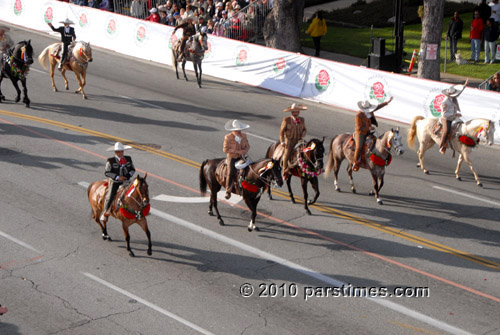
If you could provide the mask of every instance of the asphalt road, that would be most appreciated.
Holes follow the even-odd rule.
[[[236,117],[249,123],[250,156],[258,160],[278,134],[284,108],[295,100],[290,97],[206,76],[201,90],[197,88],[193,73],[189,73],[190,82],[176,79],[172,69],[93,48],[94,61],[89,67],[86,90],[88,101],[73,92],[77,87],[73,74],[69,72],[70,90],[64,91],[60,74],[56,74],[56,83],[62,91],[53,93],[48,74],[36,61],[29,74],[30,109],[13,102],[14,90],[6,79],[1,87],[8,100],[0,105],[0,304],[7,306],[10,312],[0,317],[0,334],[465,334],[500,334],[499,307],[500,300],[499,209],[498,148],[480,146],[471,157],[485,187],[479,189],[467,167],[462,167],[462,182],[453,177],[456,160],[432,150],[426,155],[430,176],[416,168],[416,153],[408,149],[388,167],[382,193],[383,207],[368,195],[372,184],[367,170],[354,174],[358,193],[351,194],[344,166],[340,175],[341,193],[335,192],[332,179],[321,179],[319,205],[311,207],[312,215],[306,215],[302,204],[293,204],[286,198],[286,189],[276,190],[273,201],[262,198],[256,223],[262,231],[249,233],[246,228],[250,215],[243,202],[219,205],[226,224],[223,228],[207,213],[208,203],[201,202],[198,187],[198,165],[206,158],[221,157],[225,122]],[[153,240],[153,256],[146,255],[147,239],[138,225],[131,227],[131,245],[137,257],[129,258],[119,221],[111,220],[108,230],[113,242],[103,241],[97,224],[90,219],[85,184],[102,178],[107,148],[119,139],[139,147],[129,151],[141,176],[147,171],[153,213],[147,217]],[[352,130],[354,113],[308,102],[309,110],[304,112],[309,138],[325,136],[328,145],[335,134]],[[10,33],[14,40],[31,39],[37,55],[56,39],[15,28]],[[374,288],[370,292],[405,293],[414,297],[348,297],[354,287]],[[405,138],[408,126],[380,119],[379,133],[400,125]],[[347,296],[335,297],[334,287],[343,287]],[[299,182],[293,180],[294,195],[301,197]],[[170,201],[156,200],[161,195]]]

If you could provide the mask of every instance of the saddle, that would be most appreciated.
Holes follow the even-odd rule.
[[[458,136],[460,127],[463,123],[463,121],[461,120],[457,120],[452,122],[450,131],[445,145],[449,144],[451,149],[454,151],[453,153],[453,157],[455,156],[455,148],[452,147],[452,143],[451,139]],[[443,134],[443,130],[442,119],[440,118],[434,125],[432,128],[432,133],[438,137],[439,138],[441,138]]]
[[[52,53],[51,53],[53,57],[60,61],[62,59],[63,53],[63,45],[62,43],[58,43],[52,50]],[[75,42],[74,42],[70,44],[68,48],[68,56],[71,55],[72,55],[73,49],[75,45]],[[70,62],[71,57],[67,57],[66,60],[66,64]]]
[[[371,133],[366,136],[363,146],[362,146],[360,151],[361,165],[363,166],[367,164],[366,159],[367,155],[371,153],[372,152],[376,142],[376,137]],[[356,147],[356,144],[354,138],[354,134],[351,134],[344,143],[344,150],[349,149],[353,151],[355,151]]]
[[[126,180],[128,181],[125,181],[121,184],[116,192],[114,199],[111,199],[111,209],[114,210],[119,207],[121,203],[121,199],[124,193],[124,189],[130,186],[131,180]],[[104,206],[106,195],[110,186],[110,183],[106,180],[104,184],[103,183],[104,189],[104,195],[101,200],[102,204],[100,205]]]
[[[218,177],[218,180],[221,185],[227,185],[227,178],[228,168],[227,159],[223,159],[218,165],[215,172]],[[234,178],[233,187],[230,191],[235,194],[241,195],[241,190],[239,186],[240,183],[238,181],[245,178],[249,167],[245,167],[239,170],[237,167]],[[240,165],[246,161],[240,160],[234,165],[236,166]]]

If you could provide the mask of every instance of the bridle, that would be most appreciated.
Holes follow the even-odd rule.
[[[262,173],[259,173],[254,170],[252,165],[249,165],[249,171],[255,174],[261,182],[265,184],[265,186],[269,187],[272,186],[276,186],[277,182],[276,180],[277,178],[275,170],[277,168],[279,171],[280,167],[279,162],[273,161],[275,160],[270,160],[267,164],[271,163],[274,165],[273,166]],[[272,172],[272,174],[268,177],[266,176],[270,174],[267,172]],[[267,165],[263,167],[264,169]]]
[[[305,147],[300,149],[300,157],[303,157],[303,163],[308,164],[315,170],[321,170],[319,167],[323,160],[323,155],[320,157],[318,157],[318,144],[314,141],[308,142],[311,143],[309,147]],[[305,153],[309,151],[312,151],[312,155],[306,155],[308,154]],[[311,150],[306,150],[311,147],[311,146],[315,145],[314,146]],[[312,158],[308,157],[312,156]]]
[[[127,190],[127,191],[123,193],[120,199],[121,207],[125,209],[128,212],[135,215],[137,219],[141,219],[145,216],[144,211],[146,208],[148,213],[150,209],[147,209],[150,203],[148,194],[143,195],[141,189],[144,184],[144,180],[140,179],[141,178],[136,178],[134,182]],[[131,210],[127,208],[123,201],[125,197],[130,198],[134,201],[139,208],[138,210]],[[134,193],[138,193],[139,197],[142,201],[140,202],[132,196]]]

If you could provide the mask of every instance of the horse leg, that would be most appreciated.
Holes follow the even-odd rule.
[[[83,97],[83,99],[87,99],[87,98],[84,92],[81,78],[79,73],[75,71],[75,76],[79,84],[79,88],[74,92],[77,93],[81,92]]]
[[[2,100],[5,100],[5,96],[2,93],[1,88],[1,84],[3,80],[4,76],[3,71],[4,70],[0,69],[0,102],[1,104]]]
[[[433,146],[435,142],[430,138],[429,137],[427,144],[424,143],[424,141],[420,141],[419,146],[417,153],[419,159],[419,163],[416,167],[420,167],[425,174],[429,174],[429,172],[426,168],[425,170],[424,161],[424,157],[425,151],[426,151]]]
[[[296,203],[294,197],[291,187],[291,181],[292,175],[290,174],[287,179],[286,182],[289,194],[289,196],[292,202],[293,203],[295,204]]]
[[[66,70],[63,66],[63,68],[61,73],[65,83],[65,89],[68,90],[69,90],[69,84],[67,79],[65,75]]]
[[[260,229],[255,225],[255,221],[257,209],[256,210],[257,206],[258,199],[252,198],[254,199],[246,198],[248,197],[243,197],[245,202],[247,206],[250,210],[252,214],[251,215],[251,220],[249,223],[248,227],[248,231],[251,232],[255,229],[257,231]]]
[[[303,192],[304,202],[304,207],[306,211],[307,214],[310,215],[312,214],[309,209],[308,206],[308,196],[307,187],[308,181],[307,177],[303,177],[302,179],[301,177],[301,184]]]
[[[198,69],[198,65],[195,61],[194,63],[193,61],[194,67],[196,78],[199,88],[201,88],[201,73],[199,75]],[[200,70],[201,71],[201,67]]]
[[[55,84],[54,77],[55,63],[56,65],[55,59],[51,58],[50,65],[50,74],[52,85],[54,92],[57,92],[58,90]]]
[[[378,178],[375,174],[374,172],[371,173],[372,179],[373,191],[376,198],[377,202],[379,205],[383,205],[383,203],[381,199],[379,197],[379,193]]]
[[[457,163],[457,166],[455,171],[456,179],[460,181],[462,180],[460,176],[459,175],[459,171],[464,158],[462,153],[460,153],[459,156]]]
[[[212,204],[215,210],[217,219],[218,219],[220,225],[223,226],[224,222],[219,212],[218,208],[218,204],[217,195],[221,188],[221,186],[217,183],[212,183],[212,187],[210,187],[211,191],[211,201],[210,199],[211,204],[209,208],[209,214],[212,215],[214,213],[210,214],[212,208]]]
[[[144,219],[139,222],[138,223],[145,233],[148,239],[148,248],[147,253],[150,257],[152,254],[152,248],[151,235],[149,230],[148,227],[146,219]]]
[[[20,101],[21,99],[21,89],[20,91],[17,81],[19,80],[15,77],[10,77],[11,81],[14,86],[15,89],[17,93],[17,96],[15,100],[16,103]]]
[[[202,77],[202,73],[201,60],[198,64],[199,70],[199,76],[198,80],[199,88],[201,88]]]
[[[336,158],[338,157],[334,157],[334,180],[335,190],[339,192],[341,192],[341,190],[338,184],[338,174],[342,161],[342,160]]]
[[[24,96],[23,101],[28,109],[30,106],[30,99],[28,98],[28,94],[27,87],[26,78],[22,80],[21,81],[23,88],[23,94]]]
[[[185,80],[188,81],[188,78],[185,71],[186,60],[184,59],[182,62],[182,68]]]
[[[352,176],[353,168],[353,163],[349,161],[349,163],[347,167],[347,172],[349,179],[351,187],[351,189],[352,193],[356,193],[356,191]]]
[[[135,255],[131,249],[130,246],[130,240],[129,229],[129,225],[123,221],[122,223],[122,227],[124,232],[126,243],[126,248],[128,252],[129,250],[129,256],[134,257],[135,257]]]
[[[462,156],[463,155],[465,161],[469,166],[474,176],[478,186],[480,187],[484,186],[483,185],[480,181],[478,176],[468,156],[467,151],[460,155]],[[457,166],[456,175],[458,178],[458,168]]]
[[[319,187],[318,177],[315,177],[311,179],[310,182],[314,191],[315,191],[315,195],[312,201],[309,201],[309,205],[311,205],[315,203],[319,197],[320,194]]]
[[[177,53],[174,52],[173,64],[175,69],[177,79],[179,79],[178,68],[178,62],[177,57],[178,57]]]

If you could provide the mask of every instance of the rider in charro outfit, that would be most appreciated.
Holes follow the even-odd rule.
[[[173,35],[179,29],[183,29],[183,33],[181,46],[178,58],[181,59],[184,52],[185,46],[188,39],[196,34],[196,28],[194,22],[194,16],[190,15],[184,20],[182,24],[181,24],[174,28]]]
[[[75,23],[67,18],[66,17],[65,21],[59,21],[65,25],[56,28],[49,22],[48,24],[52,30],[61,34],[61,40],[63,44],[63,52],[58,68],[61,71],[67,59],[68,48],[70,44],[76,40],[75,29],[69,26]]]
[[[375,100],[367,100],[358,102],[358,106],[360,110],[355,117],[355,123],[354,138],[356,147],[355,149],[353,170],[358,172],[360,165],[360,158],[361,150],[365,141],[366,137],[369,133],[371,131],[372,125],[378,127],[378,123],[373,113],[389,104],[393,100],[392,96],[388,101],[380,104]]]
[[[440,145],[440,153],[444,155],[447,147],[447,139],[449,134],[451,130],[451,125],[454,120],[462,116],[459,112],[461,111],[458,102],[457,98],[464,90],[468,83],[468,78],[463,86],[456,88],[457,85],[452,86],[442,91],[442,93],[446,96],[443,100],[441,104],[441,108],[442,112],[441,121],[443,127],[441,140]]]
[[[283,118],[280,130],[280,141],[282,146],[284,146],[284,151],[282,159],[283,176],[284,180],[288,174],[288,167],[290,156],[298,142],[303,141],[306,135],[306,127],[304,118],[299,116],[301,110],[307,110],[307,106],[294,103],[290,106],[282,111],[285,112],[291,112],[291,115]]]
[[[238,120],[231,120],[225,123],[225,129],[232,132],[224,137],[223,152],[227,154],[227,176],[226,193],[225,198],[228,199],[231,197],[231,190],[233,186],[234,176],[236,168],[235,163],[248,153],[250,147],[247,139],[247,135],[240,130],[249,128],[250,126]]]
[[[120,185],[122,185],[124,181],[128,180],[135,174],[135,168],[130,156],[124,156],[124,150],[131,149],[132,147],[126,145],[125,147],[121,142],[116,142],[114,146],[109,148],[107,151],[115,151],[115,156],[107,159],[105,170],[105,176],[109,178],[108,181],[109,185],[107,190],[103,212],[100,219],[101,221],[105,221],[106,217],[110,215],[111,205],[114,198]]]

